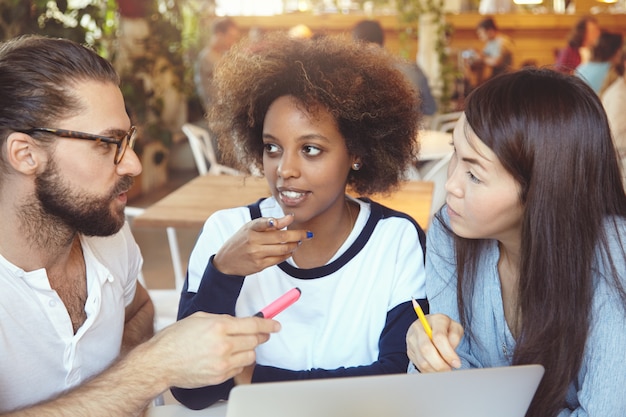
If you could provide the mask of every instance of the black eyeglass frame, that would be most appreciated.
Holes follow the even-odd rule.
[[[35,128],[24,130],[19,130],[20,133],[31,134],[37,132],[48,133],[59,137],[76,139],[97,141],[114,144],[117,146],[117,151],[114,157],[114,164],[117,165],[122,159],[128,146],[133,149],[136,139],[136,134],[137,130],[135,126],[131,126],[122,139],[117,139],[110,137],[63,129],[49,128]]]

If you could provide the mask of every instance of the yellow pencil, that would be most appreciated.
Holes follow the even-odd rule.
[[[426,333],[431,340],[432,340],[432,330],[427,320],[421,307],[417,301],[412,297],[412,303],[415,311]]]

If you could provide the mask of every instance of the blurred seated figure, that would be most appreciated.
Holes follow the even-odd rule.
[[[620,60],[620,51],[623,43],[623,39],[621,34],[602,31],[597,43],[592,52],[592,56],[591,60],[578,66],[574,73],[589,84],[595,92],[599,94],[604,82],[612,67],[618,64]]]
[[[462,53],[465,75],[468,79],[471,87],[475,87],[490,78],[510,70],[513,62],[513,51],[514,45],[512,40],[506,35],[500,32],[493,18],[488,17],[479,22],[476,30],[478,38],[485,43],[481,51],[467,50]]]
[[[593,47],[597,42],[600,35],[600,28],[596,18],[589,16],[583,16],[576,24],[573,28],[569,38],[567,46],[558,53],[555,68],[558,71],[570,74],[582,63],[589,61],[591,55],[591,51]]]
[[[424,116],[431,116],[435,114],[437,110],[437,105],[429,87],[428,80],[423,71],[416,62],[406,61],[405,65],[402,65],[399,69],[407,78],[416,89],[421,100],[421,109]],[[352,36],[354,40],[384,47],[384,33],[382,27],[378,21],[374,20],[362,20],[355,25],[352,31]]]
[[[211,86],[215,64],[222,56],[226,52],[240,39],[240,30],[235,21],[228,17],[216,18],[212,23],[211,28],[211,36],[207,45],[199,53],[194,69],[194,81],[197,93],[205,109],[209,107],[212,95]]]

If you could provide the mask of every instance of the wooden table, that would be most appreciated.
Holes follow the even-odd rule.
[[[200,228],[211,214],[219,210],[229,208],[247,205],[254,202],[260,198],[270,196],[269,186],[264,178],[223,175],[203,175],[193,179],[146,209],[144,213],[134,220],[134,227],[164,227],[187,228]]]
[[[220,175],[203,175],[195,178],[171,193],[148,208],[134,220],[134,227],[158,227],[197,228],[201,227],[210,215],[221,209],[243,206],[254,202],[260,198],[270,196],[269,186],[264,178]],[[434,183],[421,181],[409,181],[403,183],[398,191],[388,196],[380,195],[373,195],[372,199],[382,204],[409,214],[423,227],[427,226]]]
[[[403,183],[397,191],[389,195],[377,195],[367,196],[371,199],[383,205],[408,214],[416,220],[425,231],[428,225],[434,186],[434,182],[422,181],[408,181]],[[356,196],[353,192],[349,192],[349,194]]]
[[[177,289],[182,286],[184,280],[175,228],[201,228],[208,217],[215,212],[222,209],[248,205],[263,197],[270,196],[269,186],[264,178],[221,175],[204,175],[195,178],[151,206],[134,219],[134,227],[151,227],[166,228],[171,252]],[[410,215],[425,229],[428,224],[433,192],[433,182],[409,181],[402,184],[399,190],[388,196],[376,195],[370,197],[377,202]]]

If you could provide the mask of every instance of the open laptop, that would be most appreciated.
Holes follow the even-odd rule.
[[[228,400],[226,417],[456,417],[524,417],[545,369],[538,364],[506,367],[477,369],[425,374],[405,374],[252,384],[236,386],[231,392]]]

